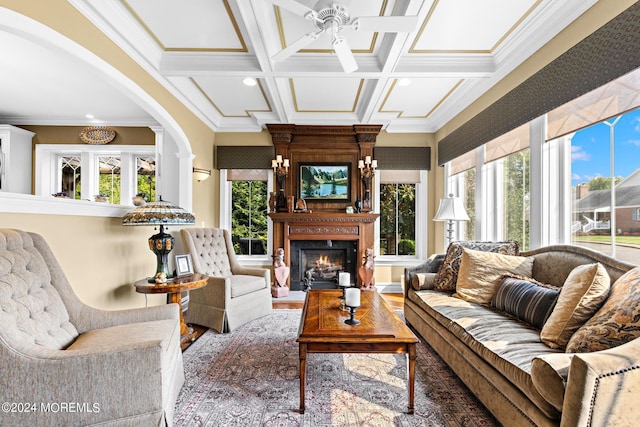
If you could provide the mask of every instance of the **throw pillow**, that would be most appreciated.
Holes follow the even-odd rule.
[[[491,242],[471,241],[461,241],[452,243],[448,246],[445,258],[438,270],[434,283],[434,289],[444,291],[455,292],[462,253],[462,249],[465,248],[482,251],[500,253],[506,255],[519,255],[519,247],[518,242],[514,241]]]
[[[623,275],[612,285],[609,296],[598,312],[579,329],[570,339],[566,349],[567,352],[593,352],[615,347],[630,341],[640,336],[640,267],[636,267]]]
[[[416,273],[412,275],[411,284],[414,290],[418,291],[423,290],[433,289],[433,281],[436,273]]]
[[[571,271],[560,291],[556,305],[551,315],[541,330],[540,339],[547,345],[552,348],[564,349],[572,336],[602,305],[609,294],[610,284],[610,279],[606,270],[600,263],[579,265]]]
[[[456,291],[453,296],[475,303],[488,305],[500,283],[502,277],[506,274],[511,274],[521,276],[532,276],[533,258],[507,255],[497,253],[478,251],[464,248],[460,264],[460,268],[456,285]]]
[[[541,329],[552,311],[559,293],[559,288],[553,286],[540,283],[530,278],[507,275],[503,277],[499,287],[491,300],[491,306],[496,309],[512,315],[538,329]]]

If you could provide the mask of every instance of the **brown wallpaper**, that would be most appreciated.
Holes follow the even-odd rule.
[[[632,6],[569,50],[470,120],[438,142],[438,164],[441,165],[513,129],[542,115],[555,108],[611,81],[639,67],[640,63],[640,1]]]
[[[28,125],[21,125],[19,127],[35,133],[33,140],[33,144],[85,144],[79,137],[81,131],[89,126],[50,126]],[[126,127],[110,126],[116,133],[116,137],[107,145],[155,145],[155,134],[149,127]]]

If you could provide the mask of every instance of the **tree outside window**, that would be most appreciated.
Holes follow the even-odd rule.
[[[267,204],[268,200],[267,181],[232,181],[232,216],[231,214],[232,227],[231,234],[236,254],[249,255],[261,255],[266,253],[268,233],[268,225],[267,216],[268,208]]]
[[[504,234],[507,240],[514,240],[519,242],[521,250],[527,250],[530,246],[529,232],[530,202],[529,175],[529,150],[524,150],[506,157],[503,161],[504,208],[504,216],[503,220]]]
[[[380,185],[380,251],[381,255],[415,255],[415,214],[416,184],[410,184],[384,183]]]

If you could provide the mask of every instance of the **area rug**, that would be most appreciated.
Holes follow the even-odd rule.
[[[178,397],[174,422],[175,426],[459,426],[497,426],[497,422],[438,356],[424,342],[417,345],[415,397],[415,412],[412,416],[406,413],[408,398],[406,385],[407,373],[406,356],[373,354],[309,354],[307,360],[306,408],[304,415],[299,413],[299,398],[298,346],[296,340],[302,310],[274,310],[273,314],[249,323],[228,334],[218,334],[210,330],[206,332],[183,353],[186,381]]]

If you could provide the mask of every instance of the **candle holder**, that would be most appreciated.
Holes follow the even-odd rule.
[[[359,321],[354,318],[355,316],[356,308],[358,307],[354,307],[348,306],[350,318],[345,320],[344,323],[350,325],[354,326],[360,324],[360,321]]]
[[[289,163],[289,159],[285,158],[281,155],[277,155],[276,158],[272,160],[272,166],[275,176],[278,189],[276,199],[276,212],[288,212],[287,199],[285,192],[286,179],[288,175]]]
[[[377,160],[371,158],[371,156],[366,156],[365,159],[359,160],[358,165],[360,172],[364,188],[364,199],[361,203],[361,208],[364,208],[369,211],[372,207],[371,192],[371,183],[374,176],[375,170],[377,167]]]

